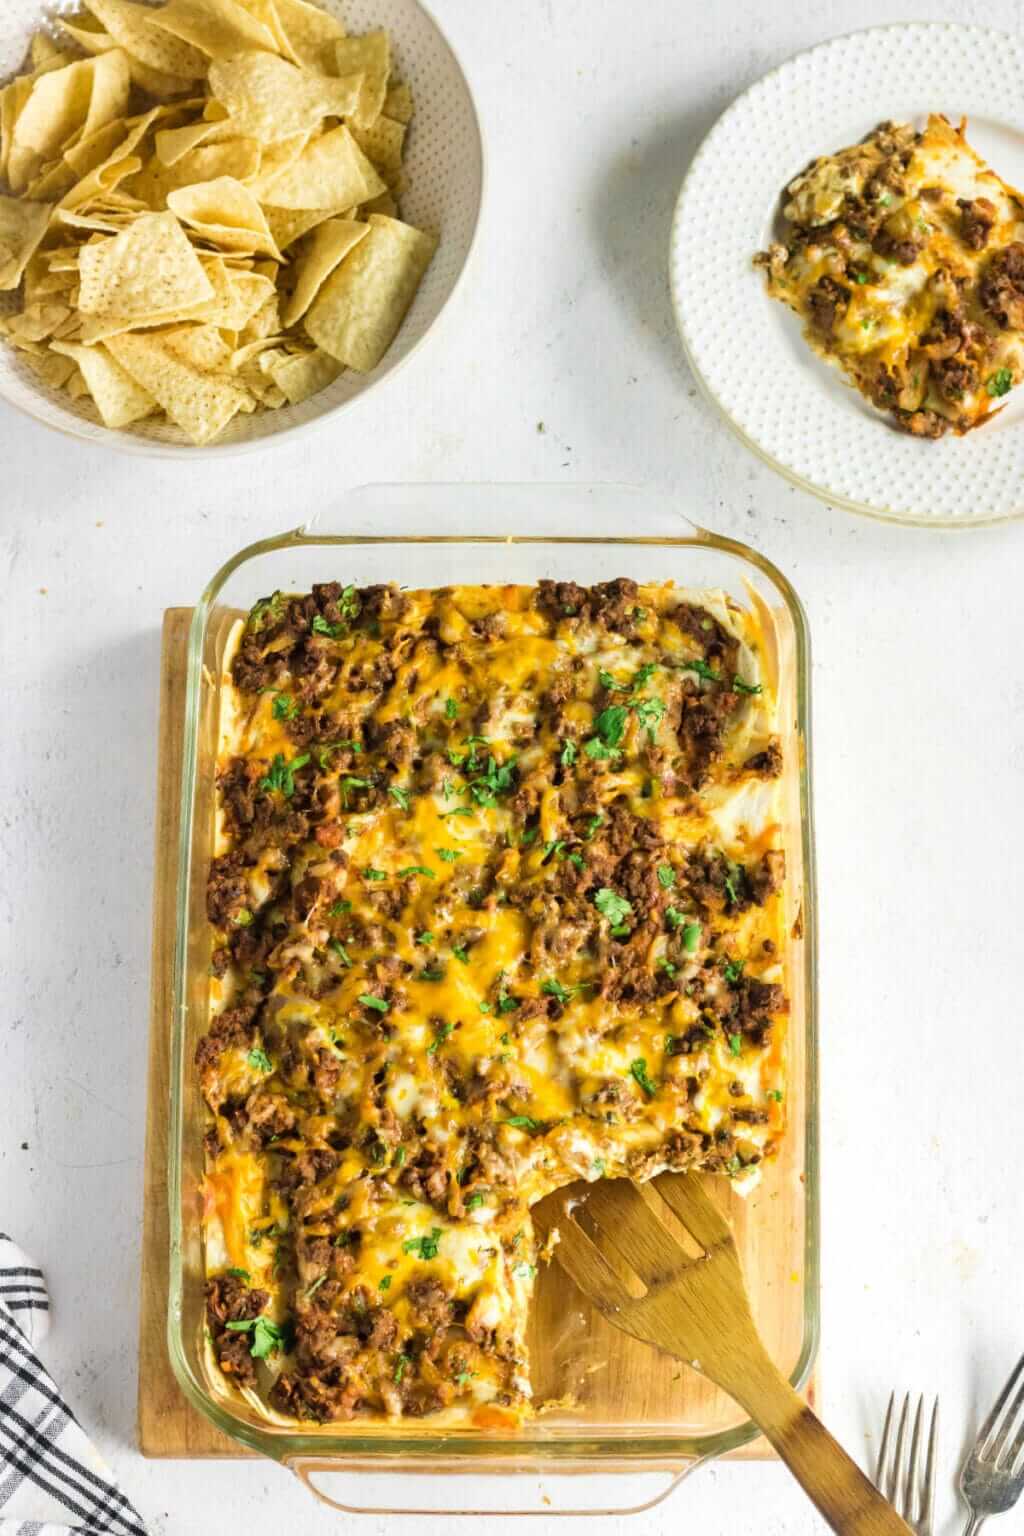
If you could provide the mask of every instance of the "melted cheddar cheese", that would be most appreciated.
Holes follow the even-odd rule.
[[[432,1413],[484,1427],[515,1422],[530,1405],[525,1325],[537,1264],[529,1207],[546,1193],[577,1178],[649,1177],[665,1168],[702,1168],[750,1182],[784,1129],[785,945],[775,649],[761,617],[723,595],[620,580],[585,589],[571,583],[413,591],[324,584],[307,596],[273,595],[239,627],[226,667],[215,856],[209,877],[214,1013],[196,1057],[208,1114],[205,1226],[211,1348],[226,1378],[288,1419]]]
[[[792,308],[807,323],[806,338],[815,350],[842,369],[865,396],[911,434],[935,439],[950,428],[960,434],[988,418],[1024,373],[1024,210],[1019,195],[992,171],[945,118],[934,114],[920,134],[908,125],[884,124],[863,142],[817,160],[789,185],[784,212],[789,228],[786,240],[754,258],[766,270],[769,294]]]

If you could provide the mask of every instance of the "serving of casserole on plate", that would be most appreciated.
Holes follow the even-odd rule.
[[[443,1428],[446,1455],[572,1457],[628,1459],[634,1449],[669,1461],[750,1438],[735,1409],[702,1384],[697,1403],[647,1359],[621,1386],[622,1340],[584,1314],[577,1293],[534,1252],[529,1205],[569,1181],[694,1166],[758,1187],[729,1203],[777,1356],[802,1380],[812,1355],[816,1235],[801,1175],[811,1159],[807,839],[803,726],[803,635],[771,570],[702,536],[673,541],[334,540],[294,534],[231,564],[194,628],[193,739],[179,978],[188,1024],[176,1046],[172,1206],[185,1202],[172,1260],[172,1359],[188,1394],[225,1429],[273,1455],[432,1454],[417,1428]],[[203,1226],[193,1226],[188,1188],[202,1192]],[[452,565],[481,582],[445,586]]]
[[[698,150],[680,192],[669,251],[672,291],[682,342],[696,378],[747,445],[793,483],[845,508],[924,525],[977,524],[1024,514],[1020,469],[1024,392],[1012,387],[1022,376],[1023,217],[1015,189],[1024,186],[1024,44],[1019,38],[945,22],[881,26],[823,43],[783,63],[744,92],[719,119]],[[765,268],[770,292],[781,304],[765,302]]]

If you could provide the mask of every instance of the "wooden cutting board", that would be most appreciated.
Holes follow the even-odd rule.
[[[166,1344],[169,1271],[167,1173],[167,1129],[170,1071],[169,1021],[172,1013],[172,961],[174,937],[181,762],[184,721],[187,641],[191,609],[170,609],[164,617],[160,689],[152,957],[150,1041],[142,1251],[138,1415],[139,1448],[145,1456],[167,1458],[250,1457],[254,1455],[217,1430],[181,1393],[170,1367]],[[762,1438],[732,1454],[740,1460],[772,1459],[774,1454]],[[613,1353],[621,1340],[632,1349],[643,1347],[610,1330],[608,1344]],[[817,1401],[816,1383],[813,1377],[805,1393],[809,1402]],[[693,1377],[694,1387],[702,1391],[706,1385]]]

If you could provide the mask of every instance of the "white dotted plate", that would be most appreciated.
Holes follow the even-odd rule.
[[[678,325],[689,361],[699,381],[747,445],[793,482],[836,505],[886,518],[924,524],[975,524],[1024,515],[1024,386],[1012,391],[1008,406],[981,429],[964,436],[924,442],[898,432],[804,342],[798,317],[765,293],[763,277],[751,264],[753,254],[779,235],[776,223],[782,189],[814,157],[854,143],[885,118],[922,124],[929,110],[968,119],[968,139],[1006,181],[1024,188],[1024,41],[984,29],[946,24],[908,24],[875,28],[823,44],[787,62],[751,87],[720,117],[694,159],[679,196],[671,237],[670,274]]]
[[[193,447],[171,423],[142,420],[123,432],[104,428],[90,400],[74,401],[64,392],[47,388],[10,348],[0,342],[0,397],[51,427],[107,446],[158,455],[202,457],[264,447],[354,403],[400,367],[416,350],[445,308],[466,267],[479,219],[483,187],[483,152],[480,129],[470,89],[458,60],[432,15],[416,0],[318,0],[326,9],[339,17],[351,33],[382,26],[391,32],[396,74],[411,83],[416,111],[409,131],[405,167],[408,186],[401,198],[401,215],[411,223],[437,230],[441,242],[397,337],[379,366],[368,374],[347,371],[325,389],[298,405],[236,417],[219,441],[205,448]],[[81,10],[77,0],[0,0],[0,84],[24,67],[30,38],[42,26],[57,32],[51,18]],[[14,304],[14,296],[0,294],[0,306]]]

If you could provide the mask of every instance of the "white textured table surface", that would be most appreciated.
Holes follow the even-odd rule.
[[[330,1532],[353,1522],[321,1512],[271,1465],[145,1463],[133,1447],[158,645],[161,610],[193,600],[220,561],[249,540],[293,525],[351,485],[376,480],[650,481],[714,528],[759,546],[793,579],[809,611],[814,649],[815,768],[822,923],[823,1341],[821,1359],[826,1420],[862,1456],[891,1385],[941,1391],[945,1411],[941,1532],[955,1531],[952,1464],[962,1433],[1022,1347],[1019,1137],[1024,1075],[1021,1011],[1013,980],[1020,953],[1024,769],[1024,614],[1019,604],[1022,528],[946,534],[889,528],[825,508],[762,469],[698,397],[680,356],[666,293],[665,254],[674,193],[698,140],[735,93],[794,50],[877,20],[932,18],[930,0],[720,0],[708,5],[632,0],[436,0],[476,88],[490,149],[490,200],[476,266],[440,337],[368,405],[295,447],[210,467],[108,456],[55,437],[0,408],[0,571],[4,692],[0,790],[0,1220],[46,1267],[57,1313],[46,1358],[157,1534],[176,1536]],[[710,1536],[799,1536],[822,1528],[779,1466],[703,1469],[666,1505],[629,1523],[638,1536],[696,1528]],[[1021,0],[945,0],[947,17],[1014,29],[1022,23]],[[450,1521],[371,1518],[362,1529],[436,1536]],[[995,1528],[1024,1532],[1024,1509]],[[757,367],[737,339],[736,367]]]

